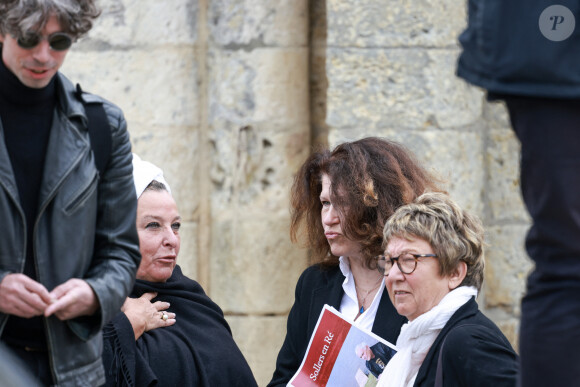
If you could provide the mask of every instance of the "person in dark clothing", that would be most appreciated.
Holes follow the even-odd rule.
[[[378,275],[373,257],[381,251],[383,225],[396,208],[411,201],[427,190],[438,190],[437,180],[420,165],[406,148],[399,144],[385,139],[370,137],[338,145],[333,151],[325,149],[314,153],[303,163],[296,176],[291,191],[292,220],[291,225],[291,238],[296,242],[296,237],[303,228],[306,241],[313,253],[313,264],[302,273],[296,286],[295,301],[288,316],[286,337],[278,355],[275,370],[269,386],[285,386],[299,368],[321,311],[325,303],[332,306],[360,327],[370,330],[389,342],[395,342],[405,318],[396,313],[384,289],[382,276]]]
[[[122,311],[104,328],[104,343],[103,358],[108,386],[182,386],[211,387],[216,386],[251,387],[257,385],[250,368],[236,344],[222,311],[206,294],[198,283],[184,275],[177,263],[180,246],[180,230],[181,219],[174,200],[159,168],[134,155],[134,173],[138,199],[137,222],[142,258],[134,288],[122,307]]]
[[[7,0],[0,3],[0,214],[4,223],[4,231],[0,237],[0,340],[28,366],[44,385],[99,385],[105,381],[101,358],[101,329],[120,307],[132,287],[140,258],[135,222],[136,200],[132,193],[131,146],[123,113],[118,107],[97,96],[87,94],[83,96],[103,106],[103,121],[109,125],[111,148],[107,166],[101,170],[97,167],[89,138],[87,112],[76,88],[59,70],[73,42],[88,31],[99,12],[92,0]]]
[[[366,361],[366,368],[378,379],[391,358],[396,352],[394,349],[380,342],[379,342],[369,347],[365,342],[358,344],[354,351],[358,357]]]
[[[377,387],[515,387],[518,371],[518,358],[510,343],[495,324],[479,311],[475,300],[481,288],[484,277],[484,229],[479,219],[460,208],[448,195],[433,192],[423,194],[412,203],[401,207],[386,221],[384,232],[385,254],[377,257],[379,271],[384,274],[388,294],[398,312],[410,320],[402,328],[396,343],[397,351],[385,368]]]
[[[535,264],[527,280],[527,290],[522,300],[519,339],[521,387],[576,386],[580,377],[580,316],[580,194],[580,151],[580,22],[580,3],[576,0],[513,0],[469,0],[468,5],[468,26],[459,37],[462,48],[457,67],[457,75],[468,82],[487,90],[488,100],[504,100],[510,117],[511,125],[521,144],[520,182],[523,199],[532,220],[532,225],[527,234],[525,243],[528,254]]]
[[[2,343],[0,343],[0,386],[24,386],[37,387],[41,385],[21,359],[15,356],[13,352]]]

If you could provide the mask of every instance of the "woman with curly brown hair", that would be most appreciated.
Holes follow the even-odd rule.
[[[397,208],[412,201],[426,191],[439,191],[435,178],[421,166],[410,152],[400,144],[380,138],[370,137],[338,145],[334,150],[322,150],[311,155],[300,168],[295,178],[291,191],[291,238],[295,243],[303,236],[312,252],[313,265],[302,274],[296,287],[295,302],[288,317],[286,337],[277,359],[276,368],[269,386],[286,385],[300,365],[322,308],[326,304],[334,307],[360,327],[370,330],[392,343],[396,342],[401,326],[406,320],[397,313],[384,289],[384,278],[376,269],[375,256],[382,253],[383,231],[384,224]]]

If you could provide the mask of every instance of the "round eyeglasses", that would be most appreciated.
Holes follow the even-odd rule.
[[[46,37],[41,35],[37,33],[27,33],[18,37],[17,39],[17,43],[21,48],[26,49],[31,49],[35,47],[43,40],[47,40],[51,49],[55,51],[64,51],[70,48],[73,42],[72,37],[67,34],[63,32],[56,32]]]
[[[395,261],[399,269],[403,274],[410,274],[414,272],[417,266],[418,258],[430,257],[437,258],[437,254],[415,254],[407,252],[402,252],[399,256],[395,257],[391,257],[388,255],[379,255],[374,258],[377,260],[377,268],[380,273],[384,275],[390,271],[394,264]]]

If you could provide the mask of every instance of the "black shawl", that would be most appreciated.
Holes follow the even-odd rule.
[[[104,327],[104,339],[103,362],[105,367],[107,380],[106,386],[169,386],[173,387],[198,386],[258,386],[246,361],[233,339],[229,326],[224,318],[222,310],[205,293],[199,284],[183,275],[180,267],[176,266],[170,279],[164,283],[156,283],[140,280],[136,281],[131,297],[138,297],[147,292],[158,292],[157,297],[153,301],[162,301],[171,303],[168,311],[176,313],[176,322],[173,326],[158,328],[144,333],[136,342],[132,327],[124,313],[120,313]]]

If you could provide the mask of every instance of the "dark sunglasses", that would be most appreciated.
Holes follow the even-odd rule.
[[[29,33],[18,37],[17,42],[20,47],[24,49],[31,49],[37,46],[40,42],[40,41],[45,39],[48,40],[50,48],[55,51],[63,51],[69,49],[73,43],[73,39],[67,34],[62,32],[56,32],[46,37],[36,33]]]

